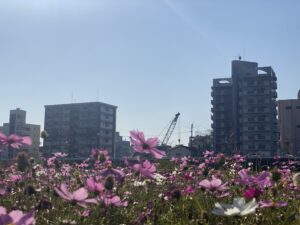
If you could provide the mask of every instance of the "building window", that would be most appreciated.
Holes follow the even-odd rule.
[[[252,108],[248,108],[248,112],[254,112],[254,110],[255,112],[254,107],[250,107]],[[248,119],[248,121],[249,121],[249,120]]]
[[[289,110],[293,108],[290,106],[285,107],[286,110]]]
[[[254,136],[250,135],[252,136],[248,136],[248,140],[254,140]]]
[[[296,109],[300,109],[300,106],[296,106]]]
[[[254,118],[253,117],[249,117],[248,120],[248,122],[254,122]]]
[[[295,126],[298,128],[300,128],[300,125]]]

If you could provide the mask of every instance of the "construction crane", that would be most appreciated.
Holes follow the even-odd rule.
[[[163,145],[167,145],[168,142],[173,132],[177,122],[178,118],[180,114],[179,111],[175,116],[173,120],[172,120],[170,125],[168,129],[166,134],[165,135],[163,140],[161,144],[163,147]]]

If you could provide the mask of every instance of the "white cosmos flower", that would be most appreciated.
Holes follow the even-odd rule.
[[[166,177],[165,177],[158,173],[155,173],[154,176],[155,181],[156,179],[156,184],[159,185],[163,184],[163,181],[166,180]]]
[[[138,187],[147,185],[146,184],[146,180],[142,181],[144,182],[138,181],[134,181],[133,186]]]
[[[215,207],[212,212],[213,214],[223,216],[243,216],[254,213],[256,209],[259,205],[254,198],[249,203],[248,201],[247,205],[244,198],[234,198],[233,203],[232,205],[228,204],[220,203],[215,203]]]
[[[293,184],[296,186],[300,186],[300,172],[296,173],[295,173],[292,178]]]

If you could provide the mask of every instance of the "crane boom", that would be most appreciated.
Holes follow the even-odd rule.
[[[162,145],[167,145],[168,142],[172,134],[177,122],[178,118],[180,114],[179,111],[175,116],[170,125],[164,138],[161,144]]]

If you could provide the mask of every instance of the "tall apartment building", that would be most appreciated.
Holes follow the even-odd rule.
[[[231,78],[214,79],[212,89],[212,109],[213,147],[216,152],[223,152],[229,155],[235,152],[239,152],[245,155],[252,156],[263,156],[268,157],[274,155],[278,150],[277,105],[276,101],[277,95],[277,78],[275,73],[271,67],[258,67],[258,63],[238,60],[232,61],[232,74]]]
[[[44,139],[43,152],[44,156],[49,157],[52,153],[60,151],[68,153],[70,158],[85,158],[89,156],[92,148],[104,148],[109,151],[110,157],[115,158],[115,142],[116,120],[116,111],[117,107],[109,104],[98,102],[90,102],[88,103],[78,103],[54,105],[45,105],[45,117],[44,128],[47,132],[49,136]]]
[[[295,156],[300,156],[300,90],[298,93],[298,99],[279,100],[278,102],[279,120],[280,142],[280,149],[282,154],[291,154]]]
[[[10,110],[9,123],[4,123],[3,126],[3,133],[7,135],[14,134],[16,134],[20,136],[30,136],[32,140],[32,145],[30,146],[22,146],[21,149],[27,151],[30,155],[34,155],[39,151],[40,139],[40,125],[28,124],[26,122],[26,111],[25,111],[18,108],[14,110]],[[11,159],[15,157],[17,153],[17,150],[11,149],[11,148],[7,150],[1,155],[2,158],[6,158]]]
[[[222,79],[213,79],[212,96],[213,100],[211,102],[213,107],[211,111],[214,114],[210,117],[213,121],[212,127],[213,131],[213,148],[215,151],[222,152],[230,154],[234,150],[233,139],[233,101],[232,94],[233,90],[232,79],[230,78],[226,78]]]

